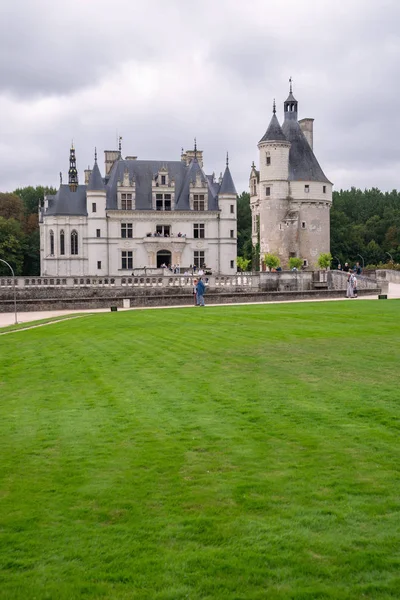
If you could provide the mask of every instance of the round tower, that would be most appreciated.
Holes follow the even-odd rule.
[[[288,181],[289,173],[289,153],[291,145],[284,134],[276,116],[276,106],[274,101],[272,118],[265,134],[258,143],[259,153],[259,166],[260,174],[258,190],[260,226],[260,256],[261,262],[267,252],[278,255],[283,263],[287,253],[285,233],[281,225],[288,210],[289,185]]]

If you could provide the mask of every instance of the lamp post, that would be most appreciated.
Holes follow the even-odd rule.
[[[392,255],[388,252],[386,252],[387,256],[388,254],[390,258],[392,263],[394,262],[393,259]]]
[[[357,256],[358,256],[362,259],[363,265],[363,272],[365,267],[364,258],[359,254],[357,254]]]
[[[12,273],[13,279],[14,302],[14,310],[15,320],[15,324],[17,324],[17,312],[16,295],[15,276],[14,271],[10,264],[6,261],[2,259],[0,259],[0,263],[1,262],[7,265],[10,269]]]

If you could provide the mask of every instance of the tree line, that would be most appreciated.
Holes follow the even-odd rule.
[[[45,194],[53,194],[57,191],[52,188],[40,186],[34,187],[30,186],[16,189],[13,193],[0,193],[0,258],[8,262],[12,267],[16,275],[40,275],[40,241],[38,217],[38,206]],[[0,275],[10,275],[10,270],[4,263],[0,263]]]
[[[355,188],[333,192],[333,202],[331,210],[331,253],[333,257],[333,265],[363,261],[365,266],[389,263],[400,264],[400,191],[382,192],[376,188],[364,191]],[[9,262],[18,275],[34,276],[40,274],[40,242],[38,218],[38,206],[45,194],[56,194],[56,189],[42,186],[32,187],[17,188],[13,193],[0,193],[0,258]],[[238,197],[237,210],[237,244],[239,263],[241,259],[249,261],[248,268],[258,269],[259,261],[259,248],[252,246],[251,234],[252,230],[252,222],[249,192],[244,192]],[[8,275],[9,271],[4,263],[0,263],[0,275]]]
[[[333,191],[333,201],[330,215],[331,253],[333,257],[333,267],[348,262],[352,265],[358,261],[366,266],[391,265],[400,263],[400,192],[394,190],[390,192],[383,192],[376,188],[363,191],[355,187],[348,190]],[[257,268],[257,261],[256,250],[252,246],[251,238],[252,222],[249,193],[243,192],[238,199],[237,222],[238,238],[238,256],[253,262],[253,268]]]

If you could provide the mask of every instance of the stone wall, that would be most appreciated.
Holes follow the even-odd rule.
[[[347,286],[348,273],[341,271],[334,270],[336,271],[328,271],[328,285],[329,289],[337,290],[340,289],[345,290]],[[357,275],[357,290],[374,290],[381,287],[378,281],[373,278],[362,275]]]
[[[176,276],[159,277],[95,278],[16,278],[16,292],[18,311],[63,310],[75,310],[115,306],[122,307],[124,299],[129,299],[131,306],[153,306],[193,304],[193,277]],[[347,275],[341,271],[317,272],[294,272],[285,271],[277,273],[239,274],[233,276],[208,276],[206,299],[207,304],[245,302],[262,302],[299,299],[341,297],[345,295]],[[8,312],[13,310],[14,290],[12,278],[0,278],[0,312]],[[380,286],[373,280],[362,276],[358,278],[360,293],[378,293]]]
[[[57,289],[57,295],[49,297],[39,293],[36,297],[18,297],[17,302],[17,312],[23,312],[53,310],[81,310],[101,308],[108,308],[115,306],[122,308],[124,304],[124,299],[129,299],[130,307],[175,306],[186,305],[190,306],[194,304],[194,298],[190,290],[183,291],[171,289],[168,293],[152,290],[142,290],[134,294],[110,294],[108,290],[97,290],[97,294],[85,295],[83,290],[70,296]],[[227,304],[253,302],[291,301],[296,300],[344,298],[344,290],[274,291],[261,292],[256,290],[242,291],[213,290],[206,293],[205,300],[207,305],[218,304]],[[13,298],[4,298],[0,298],[0,312],[12,312],[14,308]],[[373,290],[360,290],[359,296],[373,293],[377,294],[381,291],[377,288]]]

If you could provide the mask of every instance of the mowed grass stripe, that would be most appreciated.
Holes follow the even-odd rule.
[[[0,349],[5,358],[0,367],[2,479],[1,512],[3,543],[0,547],[2,566],[0,598],[43,598],[397,598],[399,594],[399,456],[398,427],[399,403],[397,365],[399,354],[398,301],[386,302],[346,302],[149,311],[97,315],[86,321],[62,323],[2,338]]]

